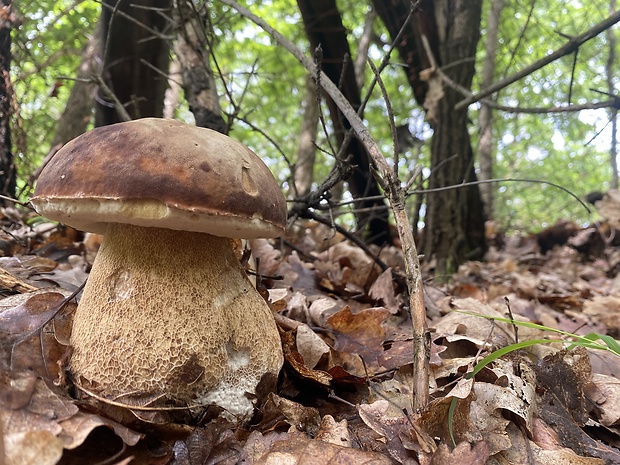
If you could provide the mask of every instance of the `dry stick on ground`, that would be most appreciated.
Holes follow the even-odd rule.
[[[582,44],[611,27],[615,24],[620,21],[620,10],[610,15],[607,19],[597,24],[585,32],[569,40],[566,44],[550,54],[523,69],[509,77],[504,79],[472,96],[463,100],[456,105],[454,109],[458,110],[470,105],[489,95],[490,95],[527,76],[550,63],[564,56],[572,53],[579,48]]]
[[[288,51],[315,77],[319,72],[321,85],[349,121],[354,131],[367,148],[378,169],[378,179],[388,198],[392,209],[404,256],[407,286],[409,293],[409,301],[413,330],[414,355],[413,359],[414,381],[413,390],[414,394],[413,407],[415,411],[421,411],[428,404],[430,340],[426,324],[426,316],[423,297],[422,281],[416,247],[405,209],[405,192],[396,173],[390,167],[375,141],[356,112],[333,82],[322,72],[318,71],[315,63],[294,44],[260,18],[233,0],[221,0],[225,4],[233,8],[240,14],[255,23],[271,36],[277,43]]]

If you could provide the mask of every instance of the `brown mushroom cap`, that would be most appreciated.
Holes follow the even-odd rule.
[[[31,202],[40,214],[82,230],[103,233],[108,223],[125,223],[140,226],[209,233],[216,236],[244,238],[276,237],[284,231],[286,224],[286,204],[277,182],[270,171],[257,155],[245,146],[218,132],[172,120],[145,118],[96,128],[71,141],[58,151],[41,173]]]

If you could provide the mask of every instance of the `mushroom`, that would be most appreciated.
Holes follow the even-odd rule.
[[[147,118],[96,128],[72,140],[57,152],[41,173],[31,202],[41,215],[85,231],[104,233],[104,240],[95,261],[74,318],[71,342],[73,349],[68,369],[76,381],[100,397],[135,406],[155,398],[165,398],[167,405],[200,406],[217,405],[236,418],[247,418],[253,411],[257,387],[274,386],[283,361],[280,338],[270,308],[249,281],[233,249],[233,238],[277,237],[286,229],[286,204],[278,184],[268,167],[249,149],[221,133],[171,120]]]

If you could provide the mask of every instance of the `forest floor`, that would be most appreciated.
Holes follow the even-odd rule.
[[[157,416],[141,416],[128,427],[110,419],[104,407],[75,399],[76,393],[64,373],[74,302],[67,299],[85,280],[98,243],[71,230],[40,223],[34,230],[25,224],[24,215],[6,210],[2,221],[5,233],[0,242],[0,284],[5,298],[0,303],[0,415],[6,459],[2,464],[223,464],[451,464],[620,464],[620,355],[612,353],[620,334],[620,249],[600,230],[561,223],[538,235],[505,237],[491,235],[492,246],[484,262],[467,262],[441,283],[429,266],[425,271],[425,301],[431,333],[430,404],[423,412],[412,412],[412,332],[404,292],[401,250],[393,246],[373,251],[388,268],[384,270],[365,252],[319,225],[308,224],[282,241],[257,240],[252,243],[253,256],[258,259],[259,289],[269,301],[281,331],[286,363],[276,392],[266,397],[250,424],[233,427],[221,420],[187,425],[159,422]],[[518,342],[521,346],[468,375],[489,353]],[[573,335],[587,335],[592,347],[571,346]]]

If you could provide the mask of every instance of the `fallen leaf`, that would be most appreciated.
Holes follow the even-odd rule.
[[[330,415],[326,415],[321,419],[321,423],[315,439],[323,441],[332,444],[347,447],[351,447],[351,439],[346,418],[338,422]]]
[[[598,374],[592,374],[592,385],[586,387],[587,397],[592,400],[600,411],[598,415],[599,422],[605,426],[616,426],[620,425],[620,381],[615,377]],[[597,392],[593,392],[595,388]]]
[[[381,436],[385,440],[387,450],[392,458],[402,464],[409,464],[418,463],[412,458],[411,450],[422,450],[428,448],[428,444],[420,444],[421,438],[412,433],[414,428],[408,418],[394,405],[385,400],[379,400],[369,404],[363,404],[358,407],[359,414],[364,423]],[[427,442],[431,439],[424,437],[425,441]],[[434,443],[430,446],[434,450]]]
[[[281,334],[283,345],[284,358],[287,365],[297,376],[305,380],[308,380],[323,386],[329,386],[331,383],[332,377],[326,372],[319,370],[314,370],[305,365],[303,357],[298,352],[291,332],[285,332]]]
[[[296,342],[297,348],[305,363],[311,369],[315,368],[320,359],[326,354],[330,352],[330,348],[311,328],[304,324],[302,324],[297,327],[296,336]]]
[[[6,342],[13,343],[25,336],[41,329],[43,325],[52,320],[53,316],[59,311],[61,304],[65,301],[65,297],[61,294],[54,292],[38,293],[31,297],[24,303],[15,307],[5,310],[0,313],[0,338]]]
[[[326,324],[334,330],[334,350],[358,354],[369,365],[373,365],[383,352],[382,345],[386,336],[383,324],[390,315],[390,312],[384,308],[371,308],[359,311],[353,314],[349,306],[345,306],[342,310],[328,318]]]
[[[392,465],[393,461],[381,454],[335,445],[324,441],[309,439],[302,433],[272,433],[264,436],[257,432],[253,432],[249,437],[244,448],[248,462],[257,465],[268,465],[272,464],[285,465],[386,465]]]
[[[394,283],[392,271],[389,267],[377,278],[370,288],[368,293],[370,297],[376,300],[386,308],[393,314],[399,313],[400,308],[400,304],[395,294]]]
[[[489,448],[486,441],[479,441],[472,445],[467,442],[461,442],[451,451],[446,444],[441,444],[432,456],[431,465],[442,465],[451,463],[455,463],[473,465],[484,465],[490,457]]]
[[[5,461],[5,465],[56,465],[62,456],[63,450],[63,442],[51,432],[46,430],[30,430],[16,433],[9,433],[4,435]]]

